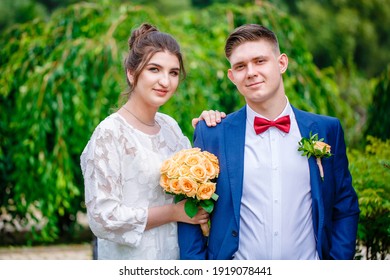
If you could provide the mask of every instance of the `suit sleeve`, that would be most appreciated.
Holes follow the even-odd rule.
[[[336,190],[332,218],[333,222],[332,231],[332,244],[330,252],[330,257],[333,259],[353,259],[355,253],[357,230],[359,214],[358,197],[352,185],[352,178],[348,166],[348,161],[346,153],[346,148],[344,140],[344,134],[340,122],[337,123],[337,131],[336,146],[334,150],[334,167],[336,186]]]
[[[180,259],[185,260],[203,260],[207,259],[207,245],[206,247],[207,238],[203,236],[199,225],[195,225],[184,223],[179,222],[178,225],[179,245],[180,249]],[[194,135],[194,146],[199,148],[204,149],[203,142],[202,133],[206,127],[205,123],[206,122],[202,121],[197,124]]]

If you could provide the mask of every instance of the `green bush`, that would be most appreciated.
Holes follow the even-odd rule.
[[[12,216],[10,223],[17,223],[24,227],[32,223],[32,231],[26,233],[27,242],[54,242],[65,235],[72,239],[80,229],[76,219],[77,215],[80,211],[85,212],[82,179],[79,162],[80,155],[96,125],[108,114],[117,101],[122,88],[121,80],[125,77],[121,68],[122,52],[118,51],[117,42],[113,35],[118,25],[127,19],[133,19],[122,26],[127,29],[122,36],[127,37],[135,23],[149,20],[153,13],[136,7],[123,7],[117,14],[98,5],[84,3],[60,10],[52,16],[49,22],[37,21],[15,27],[0,37],[0,64],[2,70],[0,74],[0,122],[1,147],[0,152],[2,212]]]
[[[390,118],[389,114],[390,102],[390,63],[380,76],[376,85],[371,105],[369,106],[368,113],[368,117],[365,134],[370,135],[383,140],[390,139]]]
[[[361,212],[358,230],[358,235],[359,245],[363,246],[367,249],[364,257],[367,259],[384,259],[390,252],[390,171],[389,167],[390,153],[390,139],[385,142],[370,136],[367,139],[367,145],[364,152],[354,150],[349,152],[350,165],[350,169],[353,179],[353,184],[358,194]]]

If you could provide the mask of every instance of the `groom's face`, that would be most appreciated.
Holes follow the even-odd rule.
[[[263,39],[256,41],[252,41],[246,42],[238,46],[233,50],[229,60],[232,68],[228,70],[228,77],[236,86],[239,91],[245,98],[248,104],[262,103],[270,100],[278,94],[284,94],[282,75],[287,68],[288,60],[286,54],[280,54],[275,48],[273,44]]]

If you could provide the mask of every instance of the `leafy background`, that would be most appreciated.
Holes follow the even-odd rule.
[[[199,0],[175,1],[63,1],[3,0],[0,4],[0,199],[1,203],[0,232],[2,245],[85,242],[91,239],[90,232],[80,219],[85,212],[83,183],[79,163],[80,154],[97,124],[120,105],[120,97],[126,86],[122,62],[127,50],[127,40],[132,29],[147,21],[157,26],[160,30],[173,34],[181,44],[188,76],[175,95],[161,110],[173,116],[191,140],[192,134],[191,119],[205,109],[215,109],[230,112],[241,107],[244,101],[226,76],[227,62],[223,54],[224,42],[229,32],[238,25],[251,22],[264,25],[277,32],[282,50],[289,55],[289,68],[285,76],[286,93],[296,107],[309,111],[338,117],[342,122],[345,132],[351,171],[361,207],[357,258],[379,259],[386,258],[390,249],[389,185],[390,179],[390,120],[388,113],[390,106],[389,78],[390,74],[390,21],[390,0],[264,1],[203,1]]]

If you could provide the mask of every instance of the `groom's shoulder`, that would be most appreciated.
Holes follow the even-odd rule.
[[[221,119],[221,122],[219,123],[215,126],[208,127],[205,122],[203,120],[198,123],[202,125],[200,126],[202,129],[211,130],[219,130],[226,126],[228,126],[234,123],[241,122],[245,122],[246,115],[245,106],[242,108],[241,108],[238,110],[231,113],[227,114],[225,118]]]
[[[233,112],[228,114],[225,119],[222,120],[226,122],[225,123],[233,122],[238,120],[245,119],[246,117],[246,106],[245,106]]]
[[[340,122],[338,118],[331,116],[320,114],[299,109],[298,109],[294,107],[293,106],[294,112],[297,118],[305,118],[310,119],[317,122],[334,123],[338,123]]]

